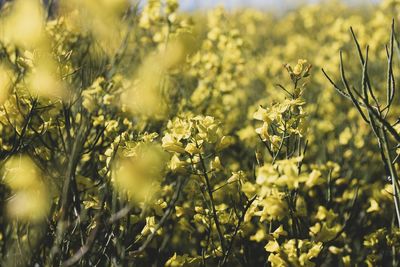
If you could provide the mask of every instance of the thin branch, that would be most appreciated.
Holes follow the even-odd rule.
[[[171,201],[170,202],[168,207],[166,211],[153,231],[147,238],[145,241],[137,250],[129,252],[129,256],[134,256],[143,252],[148,246],[152,241],[156,235],[159,229],[165,224],[167,220],[170,216],[175,208],[175,205],[178,200],[184,184],[186,180],[187,179],[181,179],[178,183],[175,193]]]
[[[336,84],[330,77],[323,68],[321,70],[330,83],[331,83],[336,91],[341,95],[348,99],[354,101],[351,98],[351,96],[345,92],[338,86]],[[357,104],[361,106],[364,106],[364,104],[358,101],[357,100]]]
[[[204,177],[209,198],[210,198],[211,205],[213,217],[216,227],[217,231],[221,244],[222,249],[225,254],[225,250],[226,252],[225,242],[221,229],[217,213],[215,206],[215,202],[214,199],[211,185],[210,180],[208,176],[206,167],[202,156],[201,153],[199,155],[201,167],[203,171],[203,175],[202,176]]]
[[[350,28],[350,31],[356,46],[356,48],[358,52],[359,57],[361,66],[363,67],[365,62],[359,43],[353,30],[351,26]],[[371,84],[369,78],[370,77],[366,74],[365,80],[368,87],[369,92],[371,95],[374,101],[375,101],[376,107],[379,107],[379,103],[373,92]]]
[[[342,50],[341,52],[340,50],[340,69],[342,81],[347,91],[347,92],[351,99],[354,105],[357,109],[361,115],[365,122],[369,123],[369,121],[366,116],[363,112],[360,106],[354,96],[350,88],[346,78],[345,73],[343,62]]]
[[[235,239],[235,238],[237,235],[241,225],[244,221],[245,216],[248,210],[257,197],[257,195],[255,195],[249,200],[248,201],[240,217],[236,226],[231,240],[228,246],[228,248],[223,257],[221,264],[218,265],[221,266],[225,266],[226,263],[233,246]]]

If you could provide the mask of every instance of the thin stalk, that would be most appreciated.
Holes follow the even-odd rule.
[[[226,251],[225,242],[221,229],[215,206],[215,202],[213,196],[212,188],[210,182],[209,176],[208,176],[206,167],[202,156],[200,152],[199,154],[200,162],[203,173],[203,176],[205,180],[207,189],[207,192],[210,199],[213,217],[216,227],[220,241],[223,253],[227,252]]]
[[[388,167],[391,178],[393,190],[393,193],[395,208],[398,224],[400,227],[400,212],[399,185],[399,179],[396,171],[392,163],[392,160],[388,143],[388,139],[387,134],[384,128],[381,129],[383,150],[384,151],[386,160],[387,160],[387,167]]]
[[[364,113],[361,108],[354,96],[350,88],[346,78],[345,73],[343,61],[342,51],[340,51],[340,69],[342,81],[344,86],[354,105],[357,109],[364,120],[365,121],[368,123],[369,123],[369,121]]]
[[[255,196],[249,200],[248,201],[239,219],[234,231],[231,242],[230,242],[227,250],[225,253],[221,263],[219,266],[225,266],[225,265],[230,253],[234,242],[241,225],[244,220],[246,214],[251,205],[256,199],[257,196]]]

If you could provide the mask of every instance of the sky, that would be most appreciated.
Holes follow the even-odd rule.
[[[237,7],[241,6],[248,7],[253,7],[266,9],[270,8],[283,10],[292,7],[297,4],[308,3],[312,3],[321,2],[321,0],[180,0],[180,6],[185,10],[190,10],[202,8],[209,8],[218,5],[223,5],[226,7]],[[361,4],[359,3],[367,4],[376,3],[381,1],[379,0],[344,0],[351,4]]]

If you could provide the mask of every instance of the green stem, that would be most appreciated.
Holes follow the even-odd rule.
[[[392,159],[390,154],[390,150],[388,144],[388,140],[386,131],[386,128],[381,128],[382,137],[383,152],[384,152],[391,178],[393,190],[393,195],[394,199],[395,209],[396,212],[398,225],[400,226],[400,210],[399,191],[399,181],[397,173],[392,163]]]
[[[210,182],[209,176],[208,176],[206,167],[202,156],[199,152],[200,161],[203,173],[204,178],[206,183],[207,191],[210,199],[213,217],[216,227],[220,241],[223,253],[225,253],[225,242],[221,229],[220,225],[215,206],[215,202],[213,196],[212,188]]]

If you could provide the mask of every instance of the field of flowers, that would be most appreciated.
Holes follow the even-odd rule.
[[[349,7],[338,0],[300,7],[281,15],[249,9],[229,10],[220,7],[204,12],[182,12],[177,0],[152,0],[139,4],[124,0],[61,0],[57,1],[15,0],[2,4],[0,15],[0,266],[399,266],[400,262],[400,95],[398,91],[400,64],[400,0],[385,0],[375,7]]]

